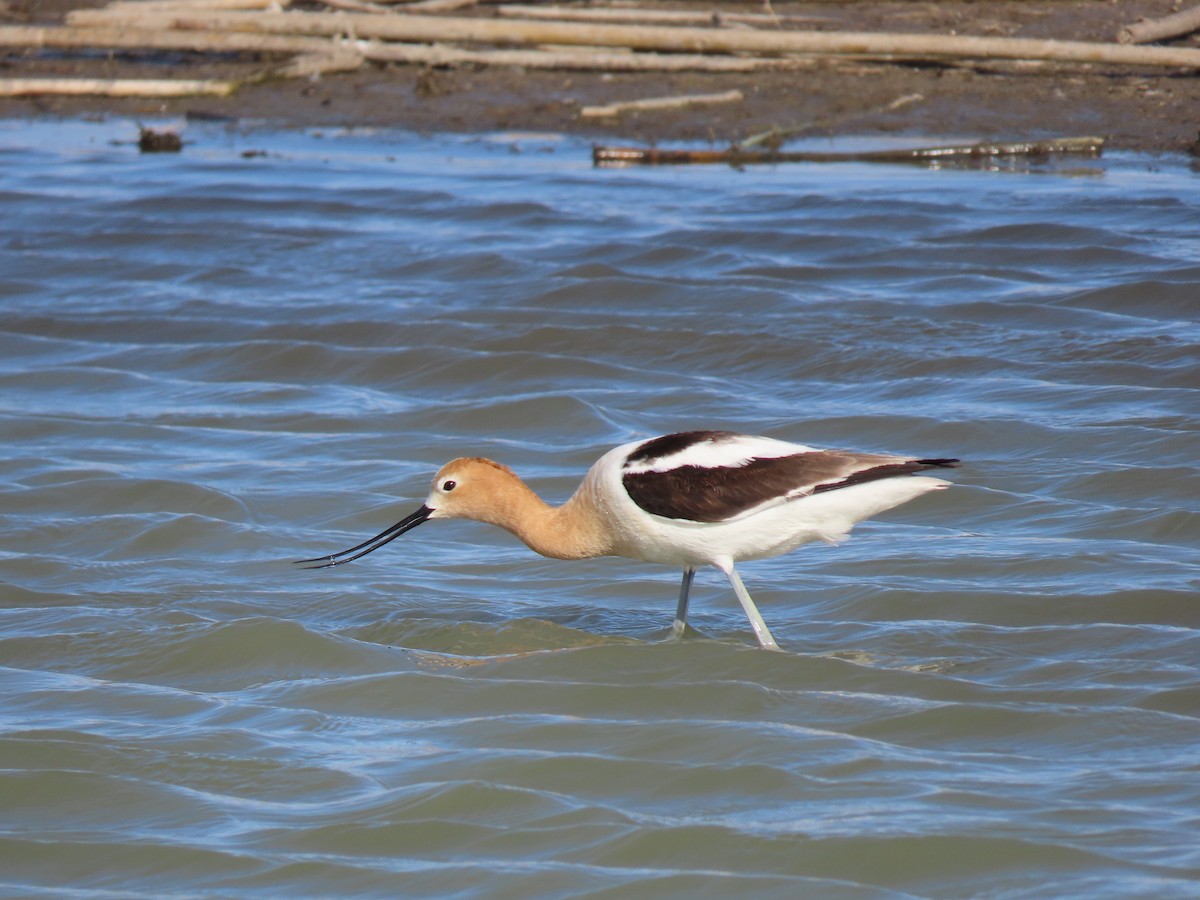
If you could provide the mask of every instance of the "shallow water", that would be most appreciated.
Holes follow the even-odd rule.
[[[1200,879],[1200,180],[1178,162],[1131,157],[1030,171],[943,171],[853,164],[762,169],[592,170],[585,145],[544,136],[426,139],[400,134],[190,130],[183,155],[138,157],[133,123],[0,122],[0,430],[0,891],[18,897],[677,897],[1197,897]],[[560,502],[590,462],[614,444],[688,427],[725,427],[820,445],[965,458],[956,485],[858,527],[852,541],[741,567],[784,653],[761,652],[720,573],[698,575],[688,637],[669,639],[678,573],[622,560],[552,562],[481,524],[431,523],[350,567],[297,572],[286,561],[349,547],[417,508],[439,463],[466,452],[500,458]]]

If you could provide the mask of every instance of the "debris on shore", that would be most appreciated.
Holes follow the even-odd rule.
[[[440,65],[460,63],[603,71],[751,71],[769,68],[804,68],[819,60],[838,59],[897,64],[1025,63],[1084,64],[1200,72],[1200,47],[1145,46],[1139,34],[1150,22],[1123,27],[1111,42],[936,34],[813,30],[807,17],[713,11],[700,13],[622,7],[578,7],[496,4],[483,7],[487,15],[462,15],[469,8],[480,8],[480,0],[419,0],[415,1],[321,0],[336,12],[285,8],[291,0],[116,0],[103,8],[75,10],[62,26],[0,26],[0,47],[75,49],[262,53],[295,55],[293,64],[262,70],[244,81],[291,77],[312,77],[328,71],[345,71],[371,62]],[[81,85],[68,79],[27,84],[16,78],[0,80],[0,94],[84,92],[166,95],[172,90],[159,82]],[[217,81],[180,82],[178,92],[225,93],[237,86]],[[1166,32],[1200,26],[1200,15],[1174,17]]]
[[[1190,123],[1200,91],[1200,40],[1185,36],[1200,25],[1200,6],[1159,18],[1166,6],[1157,0],[1110,6],[1010,2],[941,4],[911,10],[888,0],[848,0],[840,4],[762,0],[761,6],[726,0],[682,6],[675,0],[559,0],[535,5],[489,0],[114,0],[103,7],[73,8],[90,0],[49,0],[62,18],[31,21],[41,2],[15,0],[0,8],[27,12],[0,17],[0,52],[0,98],[33,98],[14,110],[81,108],[80,96],[108,98],[107,108],[190,112],[177,98],[218,98],[201,106],[227,112],[244,89],[301,80],[305,99],[321,92],[327,105],[335,83],[341,108],[360,121],[416,121],[416,127],[561,129],[637,131],[648,142],[761,131],[780,119],[805,123],[788,129],[773,128],[761,149],[774,150],[797,131],[813,133],[829,120],[885,131],[903,128],[940,134],[1048,136],[1065,127],[1163,146],[1190,143],[1200,122]],[[387,107],[369,103],[366,95],[376,84],[406,78],[425,108],[390,97]],[[922,107],[903,110],[879,103],[890,96],[925,96]],[[297,105],[275,89],[279,114],[288,119]],[[669,135],[660,126],[673,121],[691,123]],[[310,118],[319,113],[317,100],[300,104]],[[481,98],[457,97],[467,84]],[[421,91],[437,72],[437,91]],[[1001,106],[1007,122],[988,117]]]

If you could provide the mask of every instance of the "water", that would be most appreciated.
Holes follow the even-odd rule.
[[[942,171],[859,165],[593,171],[585,145],[534,135],[431,140],[397,134],[191,130],[183,155],[138,157],[133,123],[0,122],[0,535],[0,893],[15,897],[1070,897],[1200,896],[1200,237],[1200,181],[1180,163],[1129,157],[1035,171]],[[965,458],[955,486],[858,527],[852,540],[742,567],[784,654],[762,653],[720,573],[698,576],[689,637],[669,640],[678,573],[617,559],[567,563],[537,558],[504,533],[470,523],[430,523],[369,558],[333,571],[296,571],[286,561],[348,547],[417,508],[439,464],[464,452],[506,461],[557,502],[606,448],[688,426],[733,428],[821,445]]]

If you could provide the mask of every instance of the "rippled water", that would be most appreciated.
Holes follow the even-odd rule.
[[[424,139],[399,134],[191,131],[182,156],[137,156],[133,123],[0,123],[0,667],[0,888],[6,896],[187,897],[1197,897],[1200,886],[1200,182],[1180,163],[1131,157],[1034,172],[958,172],[847,164],[766,169],[592,170],[585,145],[550,138]],[[852,541],[741,567],[784,653],[761,652],[720,573],[699,575],[689,636],[669,639],[678,573],[618,559],[567,563],[538,558],[504,533],[471,523],[432,523],[351,567],[297,572],[286,561],[355,544],[417,507],[438,464],[464,452],[500,458],[560,502],[593,459],[617,443],[689,427],[727,427],[821,445],[965,458],[956,485],[858,527]]]

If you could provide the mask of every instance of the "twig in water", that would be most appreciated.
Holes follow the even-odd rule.
[[[634,165],[727,164],[736,166],[788,162],[904,162],[1005,157],[1035,157],[1057,155],[1081,155],[1094,158],[1101,154],[1104,142],[1102,137],[1086,136],[1058,138],[1049,140],[940,146],[919,148],[852,152],[781,152],[767,151],[747,152],[736,147],[722,151],[700,150],[675,150],[651,148],[597,146],[593,148],[593,163],[600,167],[622,167]]]

